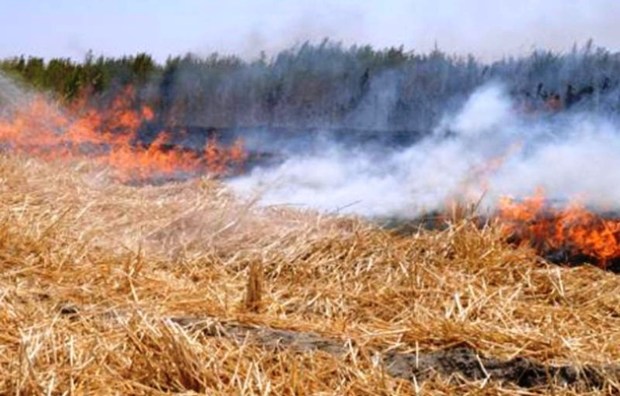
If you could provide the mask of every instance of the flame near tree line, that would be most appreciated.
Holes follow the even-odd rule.
[[[242,141],[238,140],[229,147],[224,147],[211,137],[201,150],[188,150],[169,144],[171,136],[167,131],[161,130],[150,144],[140,143],[139,130],[154,119],[155,115],[151,107],[138,105],[134,89],[129,86],[113,99],[109,107],[103,110],[90,105],[88,96],[84,95],[68,108],[62,109],[43,95],[33,95],[18,106],[6,110],[0,118],[0,146],[4,149],[45,159],[66,160],[89,158],[112,169],[117,178],[125,182],[160,178],[165,179],[184,174],[208,174],[219,176],[239,172],[247,156]]]

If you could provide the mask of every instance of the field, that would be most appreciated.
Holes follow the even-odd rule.
[[[26,157],[3,154],[0,158],[0,324],[0,393],[5,394],[406,394],[611,394],[619,391],[620,331],[620,280],[617,275],[591,266],[566,268],[547,263],[526,247],[509,246],[498,223],[480,227],[464,215],[455,217],[445,230],[421,230],[403,236],[358,218],[330,216],[279,207],[261,207],[233,196],[220,182],[206,178],[155,186],[130,186],[117,182],[106,170],[87,162],[49,163]]]

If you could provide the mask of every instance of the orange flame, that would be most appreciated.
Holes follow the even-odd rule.
[[[515,239],[529,243],[542,252],[558,249],[564,249],[572,255],[584,255],[594,258],[603,268],[612,260],[620,258],[620,219],[607,219],[587,209],[581,204],[574,202],[561,209],[553,208],[547,205],[542,191],[538,191],[536,195],[517,203],[512,198],[505,198],[501,201],[498,216],[504,225],[506,233]]]
[[[238,140],[230,147],[224,147],[211,138],[202,150],[185,150],[170,144],[170,135],[161,130],[154,141],[147,146],[140,145],[137,132],[147,123],[154,120],[155,112],[149,106],[137,106],[133,87],[127,87],[113,100],[108,108],[102,111],[88,105],[88,98],[85,94],[67,110],[62,111],[60,107],[41,96],[35,96],[20,107],[6,111],[0,117],[0,148],[46,159],[72,160],[88,157],[103,165],[110,166],[121,181],[130,181],[174,177],[180,174],[191,174],[206,173],[219,176],[241,171],[242,165],[247,157],[242,141]]]

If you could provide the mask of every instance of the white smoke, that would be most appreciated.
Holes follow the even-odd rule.
[[[536,114],[521,114],[505,93],[500,84],[483,86],[473,94],[457,114],[447,115],[431,136],[410,147],[389,153],[384,150],[359,149],[355,150],[332,143],[326,144],[323,152],[292,156],[278,166],[270,168],[258,168],[249,174],[231,181],[232,188],[244,196],[259,194],[264,205],[295,205],[331,212],[352,213],[374,217],[413,217],[424,211],[440,210],[451,200],[477,201],[484,196],[483,205],[491,209],[501,196],[528,197],[541,188],[551,200],[566,201],[578,197],[583,203],[602,209],[614,209],[620,206],[620,135],[617,124],[610,119],[584,114],[560,115],[541,110]]]
[[[15,106],[20,98],[23,98],[25,95],[24,91],[17,86],[15,84],[12,80],[5,76],[0,71],[0,111],[12,106]]]

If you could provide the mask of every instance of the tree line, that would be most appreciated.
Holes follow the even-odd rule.
[[[68,58],[53,58],[47,61],[39,57],[29,57],[21,56],[0,60],[0,69],[7,74],[20,79],[34,87],[52,92],[59,98],[69,102],[74,99],[84,90],[88,90],[96,94],[100,94],[115,86],[131,84],[142,84],[154,75],[161,68],[149,54],[141,53],[134,56],[127,56],[116,58],[99,56],[96,59],[90,51],[83,61],[75,61]]]
[[[154,106],[162,122],[212,127],[271,126],[298,128],[342,127],[356,129],[426,131],[437,123],[445,113],[457,109],[475,89],[486,83],[493,82],[504,84],[509,94],[533,104],[551,98],[558,103],[566,102],[575,108],[620,113],[620,55],[589,44],[565,53],[534,51],[526,56],[507,58],[486,64],[471,56],[453,56],[436,49],[428,53],[405,51],[403,46],[376,50],[370,46],[345,46],[326,40],[318,44],[304,43],[269,57],[263,55],[253,60],[215,54],[207,56],[187,55],[168,58],[164,63],[158,63],[147,53],[114,58],[94,55],[90,52],[81,62],[62,57],[46,60],[41,58],[18,56],[0,61],[0,70],[37,88],[49,91],[61,100],[71,102],[87,91],[91,98],[103,105],[123,87],[133,85],[140,101]]]

